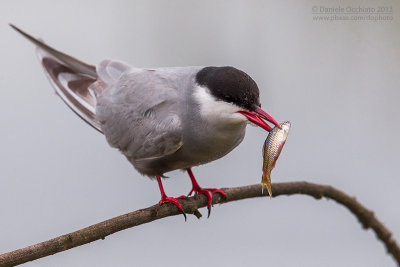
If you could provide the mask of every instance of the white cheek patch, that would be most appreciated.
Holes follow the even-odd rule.
[[[214,96],[212,96],[208,88],[198,85],[194,90],[194,97],[200,106],[200,112],[202,117],[210,121],[220,121],[222,120],[227,122],[236,123],[248,121],[246,117],[237,111],[244,110],[234,104],[226,102],[221,100],[217,100]]]

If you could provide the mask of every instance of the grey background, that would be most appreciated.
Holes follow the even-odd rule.
[[[36,59],[32,45],[8,27],[7,23],[12,22],[35,36],[39,36],[58,49],[95,65],[104,58],[119,59],[140,67],[203,65],[232,65],[247,72],[256,80],[260,88],[263,107],[279,121],[290,120],[293,126],[287,144],[273,173],[273,182],[306,181],[333,185],[357,197],[359,201],[375,211],[377,216],[393,231],[396,238],[400,240],[399,122],[400,42],[400,5],[394,1],[93,1],[0,1],[0,165],[0,253],[37,243],[109,218],[157,203],[159,195],[156,183],[138,174],[118,151],[109,147],[102,136],[80,120],[55,96]],[[211,218],[198,220],[191,215],[185,224],[182,216],[164,219],[115,234],[99,241],[27,264],[27,266],[162,266],[252,266],[266,264],[274,266],[394,266],[394,262],[371,231],[365,232],[350,212],[330,201],[316,201],[304,195],[272,199],[253,199],[214,207]],[[242,144],[225,158],[193,170],[200,184],[209,187],[236,186],[259,183],[261,178],[261,148],[267,133],[259,128],[248,127],[247,135]],[[393,7],[393,21],[313,21],[311,7],[320,6],[370,6],[387,5]],[[191,188],[187,175],[177,171],[169,175],[173,177],[164,183],[169,196],[180,196]]]

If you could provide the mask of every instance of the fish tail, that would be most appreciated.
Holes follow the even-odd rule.
[[[272,194],[271,181],[270,172],[263,170],[262,180],[261,185],[262,183],[262,194],[264,191],[265,186],[271,199],[272,198]]]

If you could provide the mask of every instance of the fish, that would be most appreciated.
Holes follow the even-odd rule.
[[[268,135],[265,141],[262,149],[263,159],[263,172],[261,184],[262,184],[262,194],[264,191],[265,186],[268,191],[269,196],[272,197],[271,180],[271,172],[275,166],[276,162],[279,157],[283,147],[285,144],[291,125],[290,121],[286,121],[280,124],[281,128],[277,127],[277,126],[272,129]]]

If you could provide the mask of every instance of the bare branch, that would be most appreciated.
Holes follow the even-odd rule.
[[[60,236],[50,240],[0,255],[0,266],[13,266],[44,257],[104,238],[109,235],[122,230],[166,217],[180,214],[177,208],[173,205],[166,204],[162,206],[156,205],[116,217],[68,234]],[[375,232],[377,236],[384,244],[389,254],[393,256],[398,265],[400,265],[400,249],[389,230],[375,217],[374,213],[363,206],[354,198],[330,186],[314,184],[305,182],[292,182],[288,183],[275,183],[272,187],[274,196],[301,194],[308,195],[318,199],[323,197],[334,200],[338,203],[343,205],[355,215],[365,229],[371,228]],[[216,194],[213,199],[213,204],[218,204],[249,198],[266,196],[261,194],[261,184],[241,187],[222,189],[226,194],[226,199],[222,199],[220,195]],[[198,209],[206,206],[207,201],[205,196],[201,196],[179,201],[186,213],[193,214],[199,217]]]

